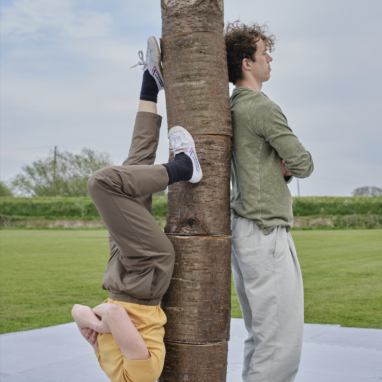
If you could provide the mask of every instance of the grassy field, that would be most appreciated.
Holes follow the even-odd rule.
[[[70,311],[73,304],[77,302],[93,306],[101,302],[108,294],[100,288],[102,277],[108,258],[107,230],[1,230],[0,234],[1,271],[0,275],[1,301],[0,333],[26,330],[60,324],[72,321]],[[304,278],[305,298],[305,323],[339,324],[343,326],[375,328],[382,328],[382,230],[340,230],[338,231],[294,231],[293,235],[296,245]],[[235,293],[232,287],[232,317],[242,317]]]
[[[95,305],[107,298],[108,293],[100,288],[103,274],[108,258],[108,243],[106,230],[2,230],[1,234],[1,269],[0,274],[1,302],[1,333],[31,329],[54,325],[72,321],[70,311],[74,302],[82,302],[89,305]]]
[[[293,235],[303,275],[305,304],[305,323],[336,324],[349,327],[382,328],[382,230],[362,230],[318,231],[293,231]],[[232,317],[241,317],[240,308],[237,301],[237,297],[232,292]]]

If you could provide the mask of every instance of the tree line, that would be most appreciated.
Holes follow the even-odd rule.
[[[365,186],[363,187],[362,187],[355,189],[352,193],[353,196],[381,196],[382,194],[382,188],[380,188],[373,186],[371,187]]]
[[[98,169],[109,166],[113,164],[109,154],[105,153],[100,153],[84,147],[78,155],[67,151],[59,151],[56,146],[47,157],[38,159],[33,162],[29,165],[23,165],[19,174],[7,184],[1,181],[0,188],[0,196],[17,196],[40,197],[53,197],[57,196],[68,197],[76,197],[89,196],[87,188],[87,182],[90,176]]]
[[[98,169],[109,166],[113,164],[109,154],[105,153],[100,153],[84,147],[78,155],[67,151],[59,151],[56,146],[47,157],[36,160],[29,165],[23,165],[19,174],[8,183],[0,181],[0,196],[52,197],[56,196],[69,197],[76,197],[89,196],[87,188],[87,182],[90,176]],[[354,189],[352,193],[353,196],[382,196],[382,189],[375,186],[365,186]]]

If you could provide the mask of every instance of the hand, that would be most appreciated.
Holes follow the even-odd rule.
[[[79,329],[84,338],[91,344],[94,350],[95,351],[99,350],[98,339],[97,341],[98,336],[98,332],[95,331],[89,328],[84,327],[84,328],[79,327]]]
[[[293,175],[292,174],[291,172],[286,170],[285,167],[286,162],[283,158],[281,161],[281,165],[284,177],[288,177]]]

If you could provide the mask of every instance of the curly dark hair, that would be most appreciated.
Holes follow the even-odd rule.
[[[262,39],[271,53],[274,49],[275,37],[274,35],[266,35],[267,26],[254,23],[247,25],[245,25],[238,20],[231,23],[227,23],[224,33],[227,51],[227,58],[229,78],[229,82],[236,83],[236,81],[242,79],[242,62],[245,57],[254,61],[254,57],[257,47],[257,42]]]

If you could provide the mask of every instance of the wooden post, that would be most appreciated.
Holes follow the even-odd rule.
[[[166,233],[174,245],[176,256],[174,272],[169,289],[162,301],[161,305],[167,316],[165,340],[167,354],[160,382],[203,381],[226,382],[227,360],[230,320],[231,270],[230,263],[231,241],[229,201],[230,185],[231,138],[232,134],[225,41],[223,35],[223,0],[162,0],[162,37],[161,42],[168,124],[168,128],[178,125],[185,127],[194,137],[197,151],[203,172],[203,180],[197,184],[179,182],[169,187]]]

